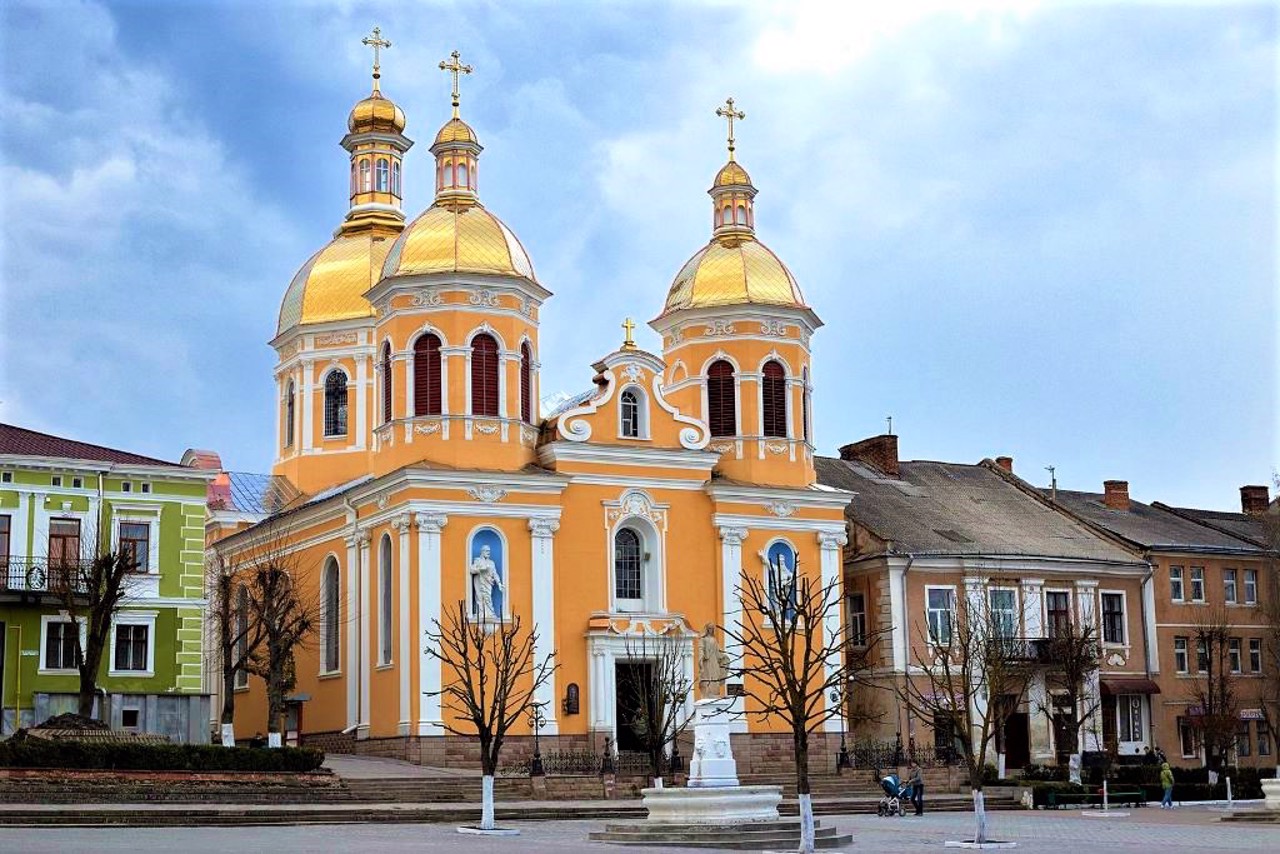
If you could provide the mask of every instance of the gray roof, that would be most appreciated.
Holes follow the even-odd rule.
[[[1245,541],[1159,507],[1131,500],[1128,510],[1117,510],[1105,506],[1103,494],[1058,489],[1056,497],[1058,502],[1072,512],[1144,548],[1172,550],[1232,552],[1255,551],[1256,547]]]
[[[1259,546],[1266,546],[1269,540],[1276,536],[1276,532],[1269,529],[1267,521],[1262,518],[1240,512],[1205,510],[1193,508],[1172,508],[1157,502],[1155,506],[1183,516],[1192,518],[1206,525],[1222,529],[1240,538],[1251,541]],[[1280,518],[1271,524],[1280,524]]]
[[[283,476],[243,472],[228,472],[231,498],[233,509],[242,512],[269,515],[280,512],[300,497],[298,490]]]
[[[1067,515],[1057,511],[1017,487],[988,466],[925,461],[901,461],[896,479],[862,463],[818,456],[815,462],[820,483],[858,493],[851,503],[852,518],[892,544],[894,552],[921,555],[990,555],[1056,558],[1132,564],[1140,562],[1134,555],[1101,537]]]

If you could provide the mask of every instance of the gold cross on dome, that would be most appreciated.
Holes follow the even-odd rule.
[[[460,101],[459,82],[461,74],[471,74],[473,70],[472,66],[460,64],[460,51],[454,50],[450,55],[450,61],[440,61],[439,68],[443,71],[449,71],[452,76],[452,97],[453,117],[458,119]]]
[[[633,339],[633,332],[636,325],[632,319],[628,316],[621,325],[625,333],[625,339],[623,345],[623,349],[635,349],[636,345]]]
[[[379,90],[380,68],[380,50],[384,48],[390,48],[392,45],[390,41],[383,39],[380,28],[375,26],[370,35],[363,38],[361,43],[367,46],[372,47],[374,55],[373,66],[373,83],[375,92]]]
[[[735,109],[735,103],[733,97],[728,97],[723,107],[717,108],[716,113],[717,116],[727,119],[728,127],[728,145],[729,159],[734,161],[735,141],[733,130],[733,125],[735,120],[744,120],[746,116],[744,112]]]

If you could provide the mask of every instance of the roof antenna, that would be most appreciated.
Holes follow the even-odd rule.
[[[887,426],[887,435],[893,435],[893,415],[886,416]]]
[[[1049,465],[1044,468],[1051,474],[1051,496],[1055,501],[1057,497],[1056,466],[1052,465]]]

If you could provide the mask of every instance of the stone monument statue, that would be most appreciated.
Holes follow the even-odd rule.
[[[729,656],[721,650],[715,636],[715,624],[706,623],[703,634],[699,639],[699,692],[701,698],[714,698],[724,696],[725,684],[728,674]]]
[[[490,556],[491,552],[489,545],[482,545],[479,555],[475,557],[469,568],[476,614],[483,621],[496,621],[498,617],[493,608],[493,592],[495,588],[500,592],[504,592],[501,578],[495,563]]]

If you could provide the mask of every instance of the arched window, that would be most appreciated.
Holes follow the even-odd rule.
[[[370,163],[366,160],[360,161],[360,188],[362,192],[368,192],[370,189]]]
[[[720,227],[723,221],[721,209],[717,206],[714,213],[714,223],[715,227]]]
[[[414,412],[417,416],[442,414],[441,339],[434,334],[429,333],[419,337],[414,344]]]
[[[737,207],[737,213],[736,220],[739,225],[747,225],[747,215],[746,206],[740,203]]]
[[[457,171],[457,185],[460,187],[469,187],[468,166],[465,160],[458,162]]]
[[[764,365],[762,373],[762,398],[763,436],[785,438],[787,434],[786,376],[783,368],[777,361],[771,360]]]
[[[520,390],[521,420],[527,423],[532,423],[532,353],[528,341],[522,343],[521,350],[520,377]]]
[[[357,164],[352,160],[350,172],[350,195],[354,196],[357,191]]]
[[[726,205],[723,210],[723,224],[727,226],[733,224],[733,210],[732,205]]]
[[[236,670],[234,676],[234,685],[238,688],[248,687],[248,671],[243,665],[247,660],[249,652],[249,595],[246,587],[242,584],[238,589],[236,607],[236,658],[241,665]]]
[[[628,388],[620,394],[620,435],[625,438],[641,438],[640,426],[641,416],[641,404],[639,392],[632,388]]]
[[[389,188],[389,166],[387,158],[378,158],[376,168],[376,189],[380,192],[387,192]]]
[[[336,560],[330,557],[325,566],[322,582],[322,656],[321,663],[322,671],[327,673],[339,670],[340,664],[339,652],[340,648],[340,587],[339,568]]]
[[[340,369],[329,372],[324,384],[324,433],[326,437],[347,435],[348,396],[347,377]]]
[[[444,161],[444,175],[443,182],[446,187],[452,187],[456,185],[454,160],[451,158]]]
[[[488,334],[482,333],[473,337],[471,359],[471,411],[472,415],[495,416],[499,415],[499,370],[498,347],[494,338]]]
[[[811,417],[810,406],[810,393],[809,370],[807,366],[802,371],[803,384],[802,397],[802,429],[805,442],[811,444],[811,430],[810,421]]]
[[[444,185],[445,166],[444,161],[438,161],[436,169],[436,187],[437,191],[443,189]]]
[[[393,161],[391,167],[391,193],[397,196],[401,196],[401,167],[399,161]]]
[[[643,557],[641,536],[632,528],[621,528],[615,536],[614,549],[614,564],[615,600],[643,600]]]
[[[391,347],[389,342],[384,342],[381,361],[382,371],[381,383],[382,387],[382,423],[389,423],[392,419],[392,394],[393,390],[392,377]]]
[[[283,441],[284,447],[291,447],[294,441],[295,429],[295,385],[291,378],[287,383],[286,387],[285,410],[285,427]]]
[[[731,364],[724,360],[718,360],[709,367],[707,380],[708,422],[712,437],[736,436],[736,394],[734,370]]]
[[[379,636],[379,664],[391,664],[393,643],[392,622],[392,554],[391,539],[389,535],[384,534],[380,542],[379,555],[379,612],[378,616]]]

